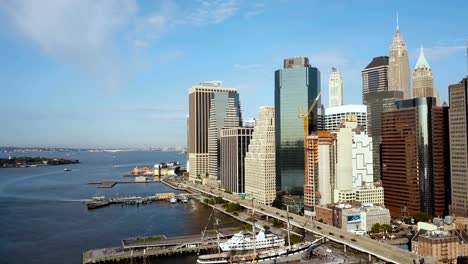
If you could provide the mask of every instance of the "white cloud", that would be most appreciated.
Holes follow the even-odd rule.
[[[117,55],[113,52],[114,47],[113,42],[115,35],[133,18],[137,11],[137,5],[135,0],[96,1],[92,0],[43,0],[39,1],[31,0],[18,0],[16,1],[0,1],[0,10],[8,16],[18,31],[36,44],[49,55],[59,60],[78,65],[96,77],[103,80],[107,84],[112,86],[118,85],[121,80],[122,70],[119,65]]]
[[[190,12],[187,16],[184,22],[196,25],[217,24],[222,22],[237,13],[239,9],[239,4],[237,0],[198,0],[199,5],[194,12]]]
[[[466,46],[460,45],[456,45],[458,46],[437,46],[426,48],[424,48],[424,52],[428,60],[439,60],[451,56],[455,54],[461,53],[466,51]],[[419,55],[419,49],[418,51],[413,54],[417,54],[418,57]]]

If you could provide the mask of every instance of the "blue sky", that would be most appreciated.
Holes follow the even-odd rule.
[[[328,101],[328,75],[333,65],[343,72],[345,104],[359,104],[361,99],[361,71],[375,56],[388,55],[388,49],[395,31],[396,13],[399,13],[401,31],[410,51],[410,67],[414,67],[420,45],[425,47],[426,56],[433,69],[435,84],[440,90],[442,100],[447,100],[447,85],[460,81],[467,72],[466,43],[468,36],[468,20],[462,11],[468,9],[468,2],[462,0],[448,1],[417,1],[281,0],[257,1],[253,0],[151,1],[119,0],[112,1],[82,0],[0,0],[0,113],[3,119],[0,124],[0,146],[105,147],[186,146],[186,117],[188,106],[188,88],[202,81],[222,80],[225,86],[239,88],[244,117],[255,117],[260,106],[274,104],[274,71],[282,67],[282,59],[293,56],[308,56],[312,65],[319,68],[322,74],[322,102],[326,105]]]

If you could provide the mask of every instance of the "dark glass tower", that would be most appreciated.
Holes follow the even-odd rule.
[[[276,178],[277,190],[284,191],[289,194],[294,195],[303,195],[305,175],[304,148],[304,136],[303,121],[297,116],[301,113],[306,112],[320,91],[320,71],[316,68],[310,66],[308,58],[304,57],[284,59],[284,68],[279,70],[275,71],[275,134],[276,156]],[[308,135],[317,128],[317,107],[309,118]],[[317,106],[321,105],[319,100]]]

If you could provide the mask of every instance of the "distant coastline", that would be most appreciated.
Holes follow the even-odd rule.
[[[0,159],[0,168],[24,168],[28,167],[49,166],[64,165],[73,164],[77,164],[81,162],[78,160],[71,160],[59,158],[53,158],[33,157],[10,157],[6,159]]]
[[[182,147],[167,147],[145,148],[121,148],[123,149],[117,148],[113,149],[95,148],[55,148],[33,147],[16,147],[13,146],[9,147],[0,147],[0,153],[5,153],[9,154],[13,153],[36,152],[40,153],[41,152],[108,152],[112,153],[119,152],[180,152],[186,153],[186,148]]]

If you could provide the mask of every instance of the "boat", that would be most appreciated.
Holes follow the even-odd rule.
[[[188,197],[184,196],[182,196],[181,200],[183,203],[187,203],[188,201]]]
[[[72,171],[72,170],[68,168],[64,168],[64,171],[68,172],[71,171]]]
[[[170,200],[170,203],[175,204],[173,203],[177,203],[177,199],[175,197],[171,197],[173,198],[170,198],[169,202]]]
[[[255,237],[255,224],[252,220],[252,236],[245,238],[242,232],[236,233],[232,238],[225,242],[219,244],[219,233],[218,236],[218,254],[199,255],[197,259],[197,263],[202,264],[240,263],[288,263],[300,261],[308,256],[313,243],[309,242],[303,242],[298,244],[290,245],[289,213],[288,209],[288,246],[285,245],[285,239],[272,234],[265,234],[264,230],[260,229],[259,233]],[[252,218],[253,220],[255,210],[253,200],[252,201]]]

